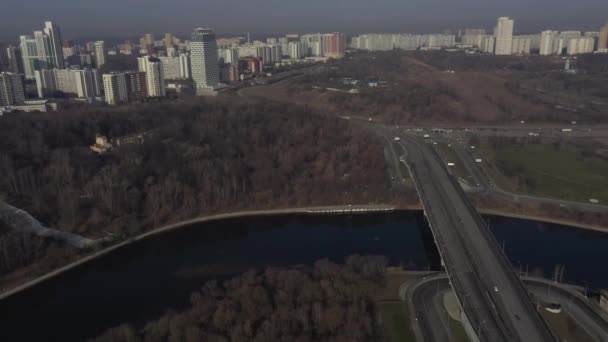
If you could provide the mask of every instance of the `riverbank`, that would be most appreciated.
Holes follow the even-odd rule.
[[[0,300],[4,299],[78,267],[82,265],[130,245],[136,242],[166,233],[194,224],[204,223],[222,220],[247,217],[254,217],[295,214],[308,215],[333,215],[356,214],[377,213],[394,211],[398,208],[388,205],[351,205],[349,206],[337,206],[315,207],[243,211],[199,217],[166,225],[150,231],[128,239],[119,243],[105,248],[43,275],[18,286],[0,290]],[[409,208],[405,207],[398,210],[415,210],[415,208]]]
[[[297,208],[243,211],[205,216],[166,225],[105,248],[29,281],[15,287],[8,286],[0,291],[0,300],[11,296],[78,267],[134,243],[176,230],[194,224],[237,218],[294,214],[309,215],[329,215],[362,214],[389,212],[397,210],[410,211],[418,211],[423,209],[420,205],[397,206],[385,205],[357,205],[353,206],[338,206]],[[504,211],[480,209],[480,214],[498,216],[557,224],[604,233],[608,233],[608,228],[589,225],[569,221],[538,216],[517,214]]]

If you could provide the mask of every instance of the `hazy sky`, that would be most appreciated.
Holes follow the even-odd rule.
[[[510,16],[515,18],[515,30],[520,33],[540,30],[544,28],[595,30],[608,19],[608,0],[390,0],[0,0],[0,39],[16,40],[19,34],[25,34],[41,27],[46,19],[54,20],[61,26],[63,35],[66,39],[84,37],[113,37],[136,36],[146,32],[167,32],[184,33],[201,26],[214,28],[218,33],[260,32],[267,33],[292,31],[297,32],[305,31],[388,32],[426,32],[468,27],[493,27],[498,16]]]

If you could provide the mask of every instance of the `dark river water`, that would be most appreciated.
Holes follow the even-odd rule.
[[[229,220],[195,225],[152,238],[101,258],[0,302],[0,341],[81,341],[99,334],[108,328],[126,322],[140,324],[161,316],[168,308],[181,309],[187,306],[190,293],[210,279],[224,279],[252,268],[262,270],[269,266],[310,265],[322,257],[341,263],[346,256],[353,254],[370,255],[385,255],[391,264],[414,270],[438,268],[438,258],[430,233],[419,212],[398,212],[389,214],[346,216],[314,216],[288,215]],[[486,216],[498,241],[505,244],[505,250],[515,267],[551,275],[556,265],[564,265],[564,281],[582,284],[587,282],[594,287],[608,287],[608,274],[603,267],[608,257],[608,234],[595,233],[556,225],[524,220]]]

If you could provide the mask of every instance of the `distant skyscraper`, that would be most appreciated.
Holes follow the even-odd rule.
[[[49,38],[49,55],[51,62],[52,67],[61,69],[65,68],[65,64],[63,52],[63,46],[61,34],[59,26],[50,21],[45,22],[44,32]]]
[[[105,101],[110,105],[115,105],[119,103],[123,103],[128,101],[127,85],[126,76],[124,73],[113,73],[109,74],[103,74],[103,82]]]
[[[514,22],[513,20],[506,17],[499,17],[495,31],[495,36],[496,40],[495,45],[495,55],[510,55],[512,52],[512,42]]]
[[[10,46],[7,48],[8,66],[8,70],[13,73],[24,74],[23,58],[19,47]]]
[[[50,69],[54,67],[54,59],[51,55],[51,45],[50,37],[42,31],[34,31],[34,38],[36,45],[36,53],[38,61],[37,70],[42,69]]]
[[[170,33],[165,33],[164,39],[164,43],[166,48],[173,47],[173,35]]]
[[[36,44],[36,40],[29,36],[20,36],[20,48],[22,56],[25,76],[30,79],[34,78],[34,73],[37,69],[39,65],[38,54]]]
[[[210,29],[197,28],[191,35],[190,48],[191,52],[190,57],[190,61],[192,76],[194,82],[197,90],[197,94],[202,94],[209,90],[214,88],[218,85],[219,81],[218,50],[214,32]]]
[[[10,106],[23,104],[25,100],[25,93],[24,88],[23,75],[19,74],[0,72],[0,106]]]
[[[146,50],[148,53],[152,53],[154,49],[154,39],[153,35],[148,33],[143,36],[140,40],[140,49]]]
[[[65,64],[62,46],[61,34],[58,26],[47,20],[43,31],[34,31],[33,38],[29,36],[20,36],[20,46],[22,55],[25,74],[27,78],[33,78],[35,70],[58,68],[61,69],[65,68]]]
[[[598,49],[604,50],[602,49],[608,49],[608,22],[607,24],[602,27],[601,26],[598,44]]]
[[[106,62],[106,54],[104,41],[95,41],[94,44],[96,67],[99,68],[103,66]]]
[[[139,70],[145,72],[146,76],[146,83],[147,93],[149,97],[163,97],[166,95],[165,86],[165,82],[162,62],[157,58],[146,56],[138,58],[138,62]]]

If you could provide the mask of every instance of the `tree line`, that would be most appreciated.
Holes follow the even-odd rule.
[[[285,269],[269,268],[261,273],[250,271],[221,283],[214,281],[208,282],[190,296],[190,307],[182,312],[169,311],[162,317],[141,327],[126,324],[110,329],[92,341],[100,342],[179,341],[243,342],[248,341],[381,341],[385,340],[379,315],[372,295],[386,284],[386,259],[382,257],[354,255],[346,258],[344,266],[325,260],[318,260],[312,269],[290,268]]]
[[[146,104],[115,108],[99,106],[87,108],[76,106],[54,113],[29,113],[7,114],[0,119],[0,199],[25,210],[49,227],[81,234],[94,238],[109,232],[123,237],[135,235],[162,224],[202,215],[230,210],[380,202],[388,200],[390,188],[381,141],[345,121],[318,114],[309,109],[285,104],[216,99],[189,102]],[[149,131],[154,133],[142,144],[122,146],[101,156],[89,150],[97,133],[111,138]]]

